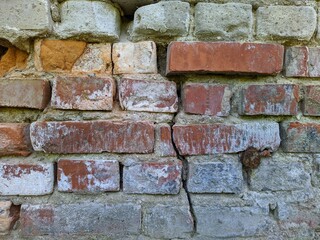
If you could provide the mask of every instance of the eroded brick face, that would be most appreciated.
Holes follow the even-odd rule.
[[[284,49],[282,45],[272,44],[242,43],[220,42],[172,42],[168,48],[167,74],[170,75],[182,73],[234,73],[257,74],[277,74],[282,70]]]
[[[242,91],[241,113],[244,115],[296,115],[298,111],[299,91],[298,85],[294,85],[288,84],[283,85],[277,84],[279,85],[251,85]]]
[[[103,152],[126,153],[151,153],[154,149],[154,125],[148,122],[123,122],[101,121],[94,121],[70,122],[36,122],[31,124],[31,129],[30,131],[33,148],[37,151],[42,151],[52,153],[99,153]]]
[[[113,191],[118,191],[120,187],[120,181],[119,164],[117,161],[99,160],[72,160],[62,159],[58,161],[58,177],[57,175],[58,183],[58,190],[64,192],[96,193],[100,192]]]
[[[320,86],[316,85],[309,85],[304,87],[304,91],[305,95],[304,94],[303,109],[303,114],[307,116],[320,116]]]

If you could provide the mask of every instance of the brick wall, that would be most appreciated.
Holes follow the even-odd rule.
[[[75,0],[9,0],[0,3],[0,239],[178,239],[319,239],[320,217],[320,83],[320,38],[318,26],[318,0],[273,0],[265,1],[243,0],[181,1],[125,0],[103,1]]]

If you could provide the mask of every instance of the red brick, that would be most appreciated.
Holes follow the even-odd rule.
[[[163,125],[157,126],[156,131],[156,141],[155,150],[156,154],[163,157],[176,156],[176,154],[175,150],[173,146],[172,139],[172,134],[171,127],[167,124]]]
[[[113,102],[113,97],[115,89],[114,79],[110,77],[63,77],[59,76],[53,81],[52,98],[51,104],[53,108],[64,109],[93,110],[112,110]]]
[[[180,190],[181,186],[181,179],[182,165],[181,161],[173,160],[174,161],[159,162],[155,162],[133,163],[129,166],[125,166],[123,176],[123,191],[126,193],[149,194],[178,194]]]
[[[298,110],[299,92],[299,85],[283,84],[275,84],[273,85],[250,85],[242,91],[241,108],[241,114],[246,115],[296,115]]]
[[[320,116],[320,85],[310,85],[304,87],[304,94],[303,109],[303,114],[309,116]]]
[[[63,159],[58,161],[58,190],[64,192],[71,192],[92,193],[110,191],[119,191],[120,185],[120,180],[119,165],[118,161],[96,160],[65,160]]]
[[[310,123],[290,122],[286,122],[281,124],[282,136],[282,147],[285,152],[296,152],[311,153],[315,153],[320,152],[320,124],[316,123]]]
[[[44,195],[52,193],[53,189],[54,181],[54,170],[53,163],[41,163],[33,164],[25,163],[27,164],[19,163],[12,163],[0,162],[0,195]]]
[[[50,101],[50,83],[44,80],[24,79],[16,79],[12,80],[0,80],[0,106],[11,107],[33,108],[36,109],[44,109]]]
[[[37,151],[42,151],[50,153],[99,153],[104,152],[127,153],[151,153],[154,149],[154,125],[148,122],[123,122],[101,121],[89,121],[77,122],[67,121],[65,122],[35,122],[31,124],[30,132],[33,148]]]
[[[234,153],[243,151],[250,147],[254,147],[261,150],[265,149],[269,149],[273,151],[278,148],[280,143],[279,128],[278,124],[274,122],[247,122],[249,123],[233,124],[228,125],[226,124],[210,124],[188,125],[177,125],[173,126],[173,139],[178,150],[181,155],[199,155],[219,153]]]
[[[230,109],[230,103],[231,93],[227,85],[218,85],[198,83],[189,83],[183,86],[183,105],[185,113],[198,114],[202,114],[216,116],[228,116]]]
[[[167,74],[192,73],[233,73],[256,74],[276,74],[282,71],[284,48],[282,45],[274,44],[244,43],[222,42],[172,42],[168,48]]]
[[[128,78],[124,78],[120,80],[119,91],[119,97],[120,103],[123,109],[135,111],[160,112],[164,112],[173,113],[178,110],[178,102],[177,91],[175,82],[165,81],[143,80],[139,80]]]
[[[0,156],[11,155],[17,155],[26,156],[30,154],[32,148],[29,135],[29,124],[15,123],[1,123],[0,126]]]

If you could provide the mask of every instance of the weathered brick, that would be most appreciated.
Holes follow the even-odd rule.
[[[298,111],[299,93],[299,86],[291,84],[269,84],[265,85],[250,85],[242,90],[242,96],[241,100],[240,113],[244,115],[296,115]]]
[[[256,169],[252,170],[249,179],[250,184],[249,185],[250,189],[254,191],[286,191],[301,190],[306,188],[311,185],[310,174],[305,170],[303,162],[299,161],[299,157],[291,157],[289,161],[285,161],[290,157],[286,156],[283,160],[280,156],[275,156],[271,158],[262,159],[260,166]]]
[[[131,34],[134,37],[139,37],[146,39],[150,39],[150,37],[157,37],[155,38],[178,36],[183,36],[187,35],[189,26],[189,14],[190,8],[189,3],[186,3],[178,1],[172,1],[170,2],[162,2],[141,7],[136,10],[134,14],[134,19]]]
[[[87,46],[84,52],[77,60],[74,64],[72,68],[72,72],[77,73],[83,74],[84,73],[95,73],[108,74],[112,74],[112,67],[111,48],[111,44],[109,43],[105,43],[101,44],[87,44]]]
[[[270,227],[272,223],[267,215],[261,210],[257,207],[225,207],[205,206],[198,204],[193,206],[194,211],[197,221],[197,232],[200,236],[204,237],[205,236],[211,238],[232,238],[239,237],[262,236],[267,236],[270,230]]]
[[[183,99],[182,101],[184,110],[186,113],[197,114],[202,114],[214,116],[228,116],[230,111],[230,99],[232,94],[227,85],[220,85],[201,83],[186,83],[183,88]]]
[[[75,63],[84,52],[86,46],[85,42],[69,40],[61,40],[46,39],[40,40],[35,42],[35,65],[38,71],[55,72],[71,71],[72,68]]]
[[[26,156],[30,154],[32,148],[30,140],[29,131],[29,124],[15,123],[1,123],[0,126],[0,156],[11,155],[17,155]]]
[[[248,43],[220,42],[173,42],[168,46],[167,74],[192,73],[232,73],[255,74],[277,74],[282,70],[284,49],[282,45],[272,44]]]
[[[123,109],[127,110],[136,111],[159,112],[164,112],[173,113],[178,110],[178,99],[176,86],[175,82],[168,81],[138,80],[130,78],[122,78],[119,85],[119,100],[121,105]]]
[[[307,153],[316,152],[320,152],[320,124],[316,123],[311,123],[289,122],[285,122],[281,124],[282,136],[282,147],[285,152],[303,152]]]
[[[99,1],[84,1],[70,0],[62,3],[60,7],[61,22],[55,25],[55,32],[58,37],[66,39],[70,38],[83,40],[89,42],[112,42],[118,40],[120,36],[120,24],[121,22],[119,10],[111,4]]]
[[[320,75],[320,58],[319,56],[320,52],[320,48],[316,47],[308,47],[302,46],[304,47],[291,47],[286,49],[285,68],[285,76],[290,77],[319,77]]]
[[[127,203],[106,204],[95,202],[85,202],[81,203],[54,205],[50,204],[40,205],[35,205],[23,204],[21,208],[21,232],[24,237],[41,236],[41,235],[58,236],[62,237],[67,235],[72,236],[91,236],[95,235],[111,237],[116,237],[125,236],[131,234],[138,234],[141,226],[141,208],[139,205]]]
[[[195,8],[195,36],[202,38],[210,39],[215,40],[225,40],[246,39],[250,38],[252,34],[253,17],[251,4],[233,3],[220,4],[210,3],[198,3]]]
[[[19,47],[23,49],[28,50],[29,46],[29,39],[36,37],[43,36],[51,32],[53,23],[51,18],[50,11],[50,1],[46,0],[31,0],[26,2],[18,0],[6,0],[0,2],[0,27],[1,37],[8,40]]]
[[[188,157],[189,166],[188,179],[187,183],[188,191],[194,193],[237,193],[241,192],[243,185],[242,166],[239,160],[238,156],[211,156],[205,159],[197,157]]]
[[[8,46],[4,46],[0,45],[0,52],[3,52],[3,54],[0,58],[0,77],[4,76],[6,73],[16,69],[18,70],[22,70],[23,69],[27,66],[27,62],[28,54],[25,52],[12,46],[11,44],[6,45]]]
[[[151,41],[144,41],[146,42],[130,43],[132,42],[117,43],[113,44],[112,56],[114,65],[113,72],[115,74],[136,74],[157,73],[157,55],[156,44]]]
[[[314,8],[309,6],[269,6],[267,7],[262,7],[258,8],[257,13],[257,37],[264,39],[277,39],[286,40],[290,39],[305,40],[310,40],[314,33],[316,28],[317,18],[317,14]]]
[[[150,194],[178,194],[180,190],[181,186],[181,177],[182,165],[180,161],[172,160],[173,161],[158,162],[133,163],[130,165],[124,167],[123,180],[123,191],[127,193]]]
[[[167,124],[162,124],[164,125],[157,126],[156,129],[156,138],[155,153],[158,155],[163,157],[176,156],[176,152],[173,146],[172,138],[172,134],[171,127]]]
[[[35,164],[23,163],[12,163],[0,162],[0,195],[44,195],[52,193],[53,189],[54,179],[54,169],[52,163],[39,163]]]
[[[191,234],[193,230],[193,219],[188,206],[169,206],[161,204],[157,204],[157,205],[147,208],[143,216],[144,233],[148,236],[158,239],[188,238],[189,234]]]
[[[77,122],[68,121],[64,122],[35,122],[31,124],[30,130],[31,140],[33,147],[37,151],[42,151],[50,153],[96,153],[105,152],[128,153],[151,153],[154,149],[154,126],[148,122],[123,122],[101,121],[89,121]]]
[[[0,201],[0,236],[9,234],[10,231],[17,220],[18,220],[19,216],[19,207],[12,204],[12,202],[8,201]]]
[[[113,104],[113,99],[115,88],[115,84],[113,78],[109,77],[65,77],[59,76],[53,81],[52,92],[51,107],[59,109],[67,109],[90,110],[112,110]]]
[[[177,125],[173,126],[173,136],[176,147],[181,155],[201,155],[217,153],[232,153],[244,151],[249,147],[254,147],[257,149],[269,149],[273,151],[279,147],[280,142],[279,129],[279,125],[274,122],[247,122],[249,123],[233,124],[209,124],[187,125]]]
[[[11,107],[17,107],[28,108],[41,109],[45,109],[50,100],[51,91],[49,82],[44,80],[26,79],[16,79],[12,80],[0,80],[0,106]]]
[[[119,165],[118,161],[112,160],[68,160],[62,159],[58,161],[58,190],[64,192],[70,192],[93,193],[109,191],[119,191],[120,187],[120,180]]]
[[[303,110],[303,114],[309,116],[320,116],[320,85],[307,85],[309,86],[304,86],[304,99],[302,108]]]

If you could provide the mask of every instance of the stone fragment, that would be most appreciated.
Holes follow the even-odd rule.
[[[188,83],[183,86],[183,95],[182,100],[184,111],[191,114],[201,114],[213,116],[228,116],[230,111],[230,104],[231,92],[229,89],[228,85],[220,85],[201,83]]]
[[[168,81],[138,80],[131,78],[125,78],[120,79],[119,90],[119,100],[122,108],[126,110],[136,111],[159,112],[175,113],[178,109],[178,99],[176,86],[175,82]]]
[[[140,74],[153,73],[157,73],[157,55],[156,44],[151,41],[147,41],[143,42],[131,43],[132,42],[117,43],[113,44],[113,48],[112,52],[113,62],[114,66],[113,71],[114,74]]]
[[[52,163],[39,163],[35,164],[23,163],[16,164],[12,163],[0,162],[0,195],[25,195],[29,196],[34,195],[44,195],[52,193],[53,189],[54,179],[54,168]]]
[[[168,48],[167,63],[167,74],[170,75],[186,73],[204,73],[253,74],[270,74],[274,75],[281,72],[283,64],[284,47],[282,45],[274,44],[248,43],[226,42],[171,42]]]
[[[19,107],[24,108],[43,109],[47,106],[50,100],[51,90],[49,81],[37,79],[15,79],[11,80],[0,80],[0,106],[5,107]]]
[[[133,164],[124,167],[123,180],[123,190],[125,193],[148,194],[178,194],[180,190],[181,186],[181,178],[182,164],[180,161],[172,160],[173,161],[159,162],[131,163]]]
[[[109,77],[77,77],[59,76],[53,81],[52,88],[52,92],[51,107],[59,109],[67,109],[90,110],[112,110],[113,106],[113,99],[115,88],[115,84],[113,78]]]
[[[99,1],[73,0],[70,0],[62,3],[60,7],[61,23],[58,23],[55,29],[55,34],[60,38],[66,39],[69,38],[81,40],[89,42],[113,42],[119,39],[120,33],[120,28],[121,20],[119,11],[112,5],[105,2]]]
[[[60,159],[58,162],[58,174],[57,178],[58,184],[58,190],[64,192],[89,193],[96,193],[110,191],[119,191],[120,185],[120,180],[119,165],[118,161],[100,160],[76,160]]]
[[[111,48],[111,44],[109,43],[105,43],[103,44],[87,44],[87,46],[84,52],[78,59],[74,64],[72,68],[72,72],[82,74],[89,73],[112,74],[112,69]]]
[[[21,208],[21,233],[23,237],[48,236],[53,237],[78,236],[91,238],[94,235],[116,238],[128,235],[134,235],[139,234],[141,226],[141,206],[136,204],[127,203],[107,204],[96,202],[80,202],[82,203],[61,204],[57,205],[49,204],[37,205],[23,204]]]
[[[291,84],[268,84],[266,85],[250,85],[243,89],[241,99],[240,114],[247,115],[295,115],[298,113],[299,91],[299,86]]]
[[[183,125],[173,125],[173,139],[178,150],[181,155],[201,155],[219,153],[234,153],[243,151],[250,147],[254,147],[259,150],[269,149],[272,151],[276,151],[280,144],[279,125],[275,122],[246,122],[248,123],[232,124],[205,124]]]
[[[224,155],[219,157],[217,156],[208,157],[208,159],[204,159],[200,157],[188,157],[189,168],[188,177],[187,183],[188,191],[192,193],[241,193],[243,185],[242,166],[237,156],[228,155]]]
[[[28,156],[31,152],[32,148],[30,140],[29,131],[29,124],[19,123],[1,123],[0,126],[0,156],[13,155]]]
[[[233,3],[220,4],[210,3],[198,3],[195,8],[195,36],[202,38],[210,39],[215,40],[230,40],[234,41],[236,39],[248,39],[252,36],[253,19],[252,8],[251,4]]]
[[[49,153],[99,153],[104,152],[127,153],[152,153],[154,150],[154,145],[155,133],[153,124],[146,122],[117,122],[101,120],[102,121],[86,121],[78,122],[74,121],[56,122],[35,122],[31,124],[30,131],[32,145],[35,151],[43,151]]]
[[[84,52],[87,43],[83,42],[70,40],[58,40],[44,39],[36,42],[35,46],[36,50],[35,63],[38,71],[55,72],[70,71],[75,63]]]
[[[317,14],[314,8],[310,6],[270,6],[266,7],[259,7],[257,11],[257,37],[263,39],[271,39],[288,40],[292,39],[301,40],[310,40],[314,33],[316,29],[317,19]]]
[[[161,2],[141,7],[136,10],[134,14],[134,19],[131,33],[132,37],[136,37],[144,39],[150,39],[151,36],[156,38],[178,36],[184,36],[188,34],[190,14],[190,7],[189,3],[182,2],[178,1],[171,1],[169,2]]]

